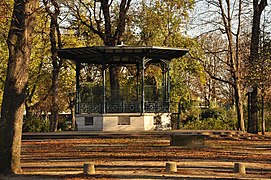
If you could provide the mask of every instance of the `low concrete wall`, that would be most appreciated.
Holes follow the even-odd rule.
[[[145,130],[144,127],[144,116],[140,116],[131,114],[105,114],[103,117],[103,131],[141,131]],[[120,117],[121,118],[125,118],[130,121],[129,122],[128,124],[119,124]]]
[[[154,121],[154,114],[146,114],[141,118],[143,118],[144,130],[153,130],[155,128]]]
[[[76,120],[77,126],[79,131],[102,131],[103,127],[103,122],[102,117],[94,114],[91,114],[87,115],[76,115]],[[89,118],[87,117],[92,118],[93,118],[93,125],[86,125],[85,122],[85,118]]]
[[[79,131],[140,131],[153,130],[155,126],[154,124],[154,120],[155,114],[153,113],[146,113],[142,114],[138,113],[120,113],[118,114],[81,114],[76,116],[76,119]],[[87,122],[88,118],[92,118],[91,123]]]

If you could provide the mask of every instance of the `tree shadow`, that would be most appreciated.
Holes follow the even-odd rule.
[[[195,176],[191,177],[189,175],[185,176],[179,176],[175,174],[168,174],[166,175],[162,174],[158,175],[136,174],[130,174],[126,175],[120,174],[115,174],[107,175],[109,174],[104,174],[86,175],[81,173],[79,174],[75,174],[55,175],[44,175],[40,174],[34,175],[19,174],[15,175],[1,175],[0,173],[0,179],[3,180],[38,180],[36,179],[43,180],[58,180],[63,179],[67,180],[90,179],[167,179],[190,180],[194,180],[215,179],[226,180],[230,179],[232,180],[234,178],[224,178],[204,177],[199,177]]]

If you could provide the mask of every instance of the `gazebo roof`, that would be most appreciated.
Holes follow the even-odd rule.
[[[77,62],[83,63],[104,64],[102,63],[111,64],[135,64],[143,61],[144,58],[150,59],[153,61],[165,60],[169,61],[173,59],[173,58],[177,58],[181,57],[187,53],[189,49],[173,48],[162,47],[148,46],[94,46],[90,47],[71,48],[63,49],[58,49],[58,56],[61,58],[73,60]]]

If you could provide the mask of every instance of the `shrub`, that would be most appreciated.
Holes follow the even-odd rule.
[[[222,108],[211,108],[207,109],[204,109],[201,114],[201,119],[211,118],[218,119],[225,119],[226,117],[226,110]]]
[[[23,122],[23,132],[49,132],[49,122],[47,121],[43,118],[41,118],[33,116],[28,116],[30,117],[24,117]]]
[[[70,115],[59,115],[58,120],[58,128],[57,126],[58,131],[64,131],[71,130],[71,119]]]
[[[224,121],[218,119],[208,118],[207,119],[203,119],[198,121],[188,122],[184,127],[184,129],[203,130],[231,130],[231,126],[230,128]]]
[[[270,132],[271,130],[271,116],[269,115],[270,116],[266,116],[265,119],[265,125],[266,129],[265,130],[266,132]],[[260,119],[259,123],[260,131],[262,128],[262,124],[260,123],[262,123]]]
[[[200,119],[199,120],[189,121],[184,125],[184,129],[201,130],[234,130],[236,126],[236,122],[235,113],[233,110],[230,110],[226,111],[225,109],[221,108],[212,108],[204,110],[203,110],[200,115]]]
[[[200,119],[201,109],[198,107],[190,107],[184,114],[185,118],[185,122],[189,122],[196,121]]]

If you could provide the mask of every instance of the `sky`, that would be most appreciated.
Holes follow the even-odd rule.
[[[214,25],[210,25],[208,22],[214,21],[215,18],[219,18],[214,14],[217,14],[216,10],[217,10],[214,6],[210,5],[207,4],[205,0],[197,0],[196,5],[194,10],[191,14],[191,19],[190,23],[188,27],[188,35],[193,37],[199,35],[212,29],[214,29]],[[267,21],[269,21],[269,25],[265,27],[266,31],[267,31],[271,32],[271,0],[266,0],[268,1],[268,5],[262,15],[262,21],[260,22],[263,22],[264,16]],[[251,18],[252,17],[251,12],[252,14],[252,7],[250,7],[247,11],[243,13],[243,17],[247,16],[249,16],[245,14],[249,12],[251,17],[247,17],[247,18]],[[252,0],[247,0],[249,1],[248,5],[252,6]],[[237,5],[233,3],[232,8],[236,7],[237,9]],[[233,18],[233,27],[235,23]],[[210,1],[213,2],[218,2],[216,1]],[[215,26],[218,27],[217,23]]]

